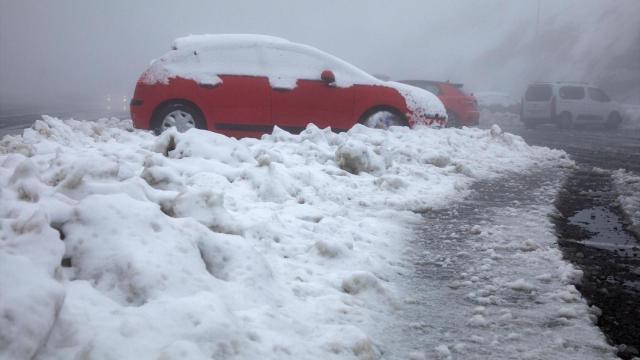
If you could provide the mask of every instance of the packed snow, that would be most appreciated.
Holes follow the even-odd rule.
[[[299,79],[319,80],[322,72],[330,69],[335,75],[335,87],[349,87],[356,84],[383,86],[397,89],[405,99],[408,107],[412,112],[412,121],[419,122],[423,119],[429,119],[437,116],[444,119],[447,115],[443,105],[436,96],[422,89],[398,83],[379,80],[360,69],[338,58],[307,45],[299,44],[275,37],[262,35],[236,34],[227,34],[192,35],[174,40],[171,50],[158,59],[153,61],[149,68],[142,74],[141,81],[146,84],[168,84],[171,78],[179,77],[192,80],[204,85],[216,85],[222,83],[221,75],[263,76],[268,78],[271,87],[282,89],[295,89]]]
[[[392,321],[405,296],[390,276],[401,269],[402,252],[423,212],[448,205],[466,196],[472,183],[530,169],[561,166],[571,163],[563,152],[532,146],[494,125],[490,130],[466,129],[392,128],[388,131],[357,126],[343,134],[309,125],[299,136],[278,129],[260,139],[231,139],[215,133],[193,129],[183,133],[169,130],[160,136],[133,129],[130,120],[105,119],[87,122],[44,117],[20,136],[6,136],[0,144],[0,359],[120,358],[125,359],[380,359],[380,338],[373,336],[381,321]],[[525,289],[529,283],[515,281],[511,286]],[[481,326],[484,319],[471,320]]]
[[[555,213],[553,202],[566,174],[565,170],[547,168],[478,183],[473,186],[474,193],[464,200],[444,209],[426,214],[424,222],[407,251],[406,273],[391,279],[399,284],[407,295],[399,312],[404,322],[386,323],[383,336],[391,339],[386,343],[388,360],[401,359],[615,359],[615,348],[607,344],[605,337],[595,325],[600,310],[588,305],[574,285],[581,279],[581,271],[564,261],[555,236],[554,225],[549,215]]]
[[[613,171],[612,176],[616,190],[620,194],[618,197],[618,201],[630,224],[628,228],[630,230],[640,237],[640,175],[622,169]]]

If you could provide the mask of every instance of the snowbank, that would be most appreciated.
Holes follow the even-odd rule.
[[[211,132],[193,130],[183,133],[169,131],[158,137],[132,128],[131,122],[113,119],[85,122],[45,117],[20,136],[6,136],[0,143],[0,358],[23,359],[98,358],[155,359],[284,359],[373,359],[381,356],[376,340],[370,336],[374,317],[392,316],[400,295],[387,275],[396,271],[405,239],[411,236],[410,224],[420,220],[418,212],[445,205],[464,196],[471,182],[531,168],[569,163],[563,152],[528,146],[523,140],[498,129],[395,129],[385,131],[356,126],[350,132],[337,134],[311,126],[297,136],[278,129],[261,139],[234,140]]]
[[[622,209],[631,223],[628,230],[630,230],[640,237],[640,177],[636,174],[627,171],[623,169],[620,169],[611,173],[615,187],[619,194],[618,201]]]

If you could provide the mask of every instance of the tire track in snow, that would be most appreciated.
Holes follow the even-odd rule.
[[[397,279],[406,296],[396,323],[385,326],[385,358],[392,359],[488,359],[530,358],[535,359],[591,359],[615,358],[614,352],[594,323],[596,316],[573,285],[580,278],[580,272],[563,260],[549,215],[554,213],[553,201],[565,175],[562,171],[546,169],[530,174],[520,174],[475,184],[471,197],[448,208],[424,214],[425,221],[406,253],[411,266]]]

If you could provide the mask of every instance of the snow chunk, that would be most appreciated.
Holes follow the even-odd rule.
[[[362,172],[374,173],[382,170],[386,167],[383,159],[380,155],[376,154],[363,142],[355,139],[349,139],[349,140],[337,148],[335,155],[337,164],[344,170],[356,175]]]
[[[517,280],[510,282],[505,283],[505,285],[515,291],[530,292],[531,292],[537,289],[538,288],[534,285],[523,279],[517,279]]]
[[[224,197],[222,193],[217,193],[211,190],[198,190],[180,193],[174,201],[173,212],[177,217],[189,217],[198,221],[214,231],[231,234],[239,234],[241,230],[240,226],[224,208]]]
[[[356,295],[361,293],[366,292],[372,291],[376,293],[383,294],[386,292],[380,283],[377,277],[371,273],[367,272],[357,272],[350,275],[342,281],[342,290],[347,293],[352,295]]]

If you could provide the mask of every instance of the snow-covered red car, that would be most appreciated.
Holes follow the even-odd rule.
[[[446,109],[448,116],[448,125],[452,127],[471,126],[477,126],[479,122],[478,102],[474,95],[463,90],[463,84],[452,83],[448,82],[425,80],[406,80],[401,82],[421,88],[433,93],[442,101]]]
[[[380,80],[342,60],[312,47],[269,36],[259,35],[194,35],[174,40],[172,50],[153,62],[138,80],[131,104],[131,116],[136,127],[161,132],[174,125],[180,132],[194,127],[213,131],[236,137],[256,136],[271,132],[274,126],[293,132],[301,132],[310,122],[322,128],[330,127],[335,131],[344,131],[359,123],[373,127],[385,128],[395,125],[415,126],[420,124],[442,126],[446,125],[446,111],[440,99],[425,90],[404,84]]]

